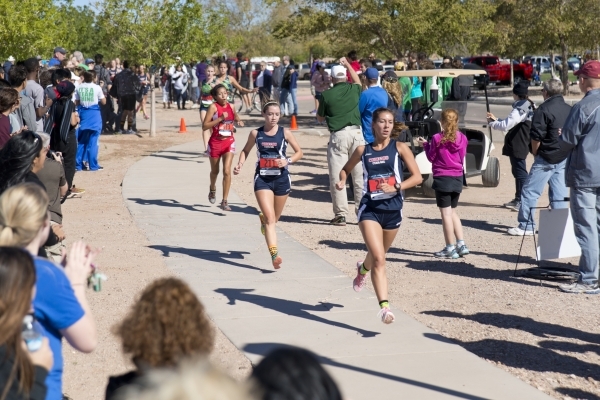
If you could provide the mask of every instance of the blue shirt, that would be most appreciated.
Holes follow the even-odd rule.
[[[54,363],[46,379],[47,393],[46,400],[62,400],[62,377],[63,367],[62,346],[61,342],[62,338],[60,331],[71,326],[84,316],[84,311],[76,298],[70,282],[61,267],[45,259],[35,257],[34,261],[37,275],[36,281],[37,289],[34,301],[34,313],[35,317],[42,327],[47,338],[54,357]]]
[[[61,63],[57,58],[51,58],[48,63],[48,67],[60,66],[60,62]]]
[[[366,143],[371,143],[374,141],[374,137],[372,133],[372,115],[375,110],[382,107],[387,107],[388,101],[388,94],[381,86],[373,86],[361,93],[359,101],[359,111],[361,115],[361,120],[363,135],[365,139]]]

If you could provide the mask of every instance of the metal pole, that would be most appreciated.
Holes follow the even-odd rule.
[[[484,90],[486,105],[486,110],[489,114],[490,108],[488,99],[487,84],[487,79],[488,75],[486,73],[483,77],[483,82]],[[490,137],[490,143],[491,141],[488,151],[488,157],[491,152],[491,150],[493,142],[492,130],[488,122],[487,126]],[[512,65],[512,61],[511,59],[511,63]]]

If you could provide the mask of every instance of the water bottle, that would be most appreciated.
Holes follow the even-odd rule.
[[[29,352],[33,352],[37,351],[41,348],[43,340],[43,336],[39,327],[35,321],[33,315],[26,315],[23,320],[22,337],[25,342]]]

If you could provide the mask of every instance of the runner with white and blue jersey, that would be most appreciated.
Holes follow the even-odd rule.
[[[374,139],[372,143],[357,148],[340,173],[340,180],[336,185],[337,190],[345,190],[347,176],[358,163],[362,161],[364,174],[363,195],[357,215],[359,227],[363,236],[368,252],[365,260],[357,262],[357,275],[353,283],[354,291],[360,291],[365,286],[367,273],[372,270],[371,278],[380,306],[379,318],[386,324],[392,323],[395,318],[389,307],[387,278],[385,272],[386,254],[396,236],[402,220],[403,195],[402,191],[422,183],[422,178],[412,152],[407,145],[392,138],[394,126],[394,113],[386,108],[379,108],[373,112],[372,124]],[[402,172],[405,165],[411,176],[406,180],[402,181]]]
[[[259,215],[261,223],[261,231],[265,237],[272,260],[273,267],[277,269],[281,267],[282,259],[278,252],[275,225],[281,215],[287,199],[291,190],[291,181],[288,166],[301,159],[302,151],[291,131],[279,126],[280,110],[279,104],[275,102],[267,102],[263,107],[262,111],[265,122],[264,126],[251,131],[246,144],[240,155],[238,164],[234,169],[234,174],[239,174],[244,163],[253,147],[256,146],[257,152],[256,172],[254,178],[254,191],[261,211]],[[288,157],[287,153],[288,143],[294,151],[293,156]]]

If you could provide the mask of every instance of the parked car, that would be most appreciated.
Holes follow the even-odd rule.
[[[475,57],[471,57],[467,62],[478,65],[484,68],[488,73],[490,83],[510,84],[511,78],[511,67],[509,63],[510,61],[506,63],[500,61],[499,57],[493,56],[479,56]],[[519,63],[513,60],[513,67],[514,81],[516,82],[520,80],[531,80],[533,72],[533,67],[531,64]]]
[[[383,70],[382,70],[384,73],[388,71],[394,71],[394,65],[383,65]]]
[[[580,60],[576,57],[570,57],[572,58],[568,58],[569,69],[575,71],[579,70],[580,68]]]
[[[305,80],[310,80],[311,78],[311,74],[310,72],[311,68],[310,64],[304,63],[296,65],[296,66],[298,73],[299,78]]]
[[[526,56],[524,61],[530,61],[534,68],[538,68],[539,65],[539,73],[542,74],[546,73],[550,73],[551,69],[550,57],[546,56]]]

